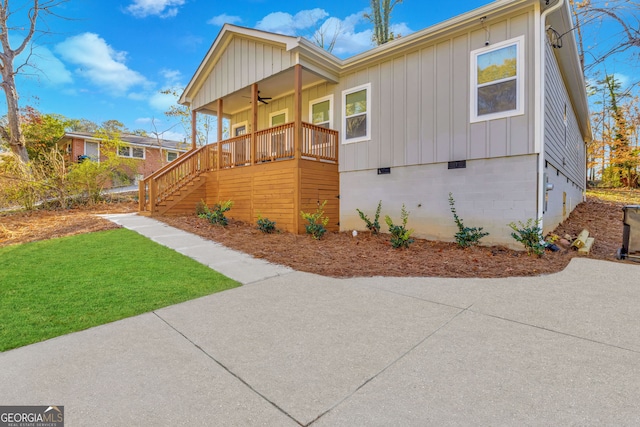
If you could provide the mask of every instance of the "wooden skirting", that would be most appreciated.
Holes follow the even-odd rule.
[[[337,231],[339,228],[339,176],[337,164],[306,160],[292,160],[273,161],[253,166],[242,166],[206,173],[206,203],[210,206],[221,201],[231,200],[235,203],[227,215],[232,218],[255,224],[259,216],[275,221],[279,229],[290,232],[305,233],[304,224],[299,211],[314,212],[320,203],[327,199],[325,214],[330,220],[327,229]]]

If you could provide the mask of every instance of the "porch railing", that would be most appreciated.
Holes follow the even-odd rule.
[[[169,163],[139,183],[139,211],[154,212],[158,204],[203,173],[218,170],[218,149],[220,145],[220,169],[244,166],[257,165],[261,163],[279,160],[295,159],[294,143],[295,133],[295,122],[255,132],[255,157],[252,162],[251,134],[241,135],[188,152]],[[302,158],[320,161],[337,162],[338,132],[333,130],[307,123],[302,123],[302,134],[300,154]]]

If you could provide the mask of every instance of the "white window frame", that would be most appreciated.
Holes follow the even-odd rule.
[[[329,129],[333,129],[333,103],[334,97],[332,93],[330,95],[315,99],[309,102],[309,122],[313,125],[313,106],[317,104],[329,101]]]
[[[269,114],[269,127],[274,127],[274,124],[273,126],[272,121],[273,117],[284,114],[285,115],[285,119],[284,124],[288,123],[288,109],[283,109]]]
[[[141,147],[129,145],[124,145],[117,147],[117,153],[119,157],[130,158],[134,159],[143,160],[146,158],[146,151],[145,147]],[[137,148],[142,150],[143,157],[134,157],[133,154],[133,149]],[[128,148],[129,155],[122,155],[119,151],[123,148]]]
[[[177,159],[180,155],[181,154],[177,151],[170,150],[166,150],[165,153],[166,153],[166,157],[165,157],[167,162],[171,162]],[[176,155],[176,159],[170,160],[169,159],[169,154],[171,153]]]
[[[524,64],[525,58],[525,54],[524,50],[525,44],[525,36],[521,36],[496,43],[490,46],[471,51],[470,70],[471,85],[470,104],[470,122],[473,123],[505,118],[524,114],[525,70]],[[516,47],[516,105],[516,109],[481,115],[478,115],[477,106],[478,97],[477,68],[478,56],[515,45]],[[501,81],[502,80],[491,81],[490,85]],[[504,79],[506,81],[514,78]]]
[[[348,89],[342,91],[342,143],[347,144],[371,140],[371,87],[371,83],[368,83]],[[347,95],[361,91],[366,90],[366,133],[364,136],[347,139],[347,134],[346,130],[347,128],[346,101]]]
[[[248,121],[245,121],[237,123],[231,126],[231,137],[236,137],[236,129],[241,127],[244,126],[246,130],[245,134],[249,134],[249,130]]]
[[[99,141],[91,141],[85,140],[84,143],[84,150],[83,155],[84,155],[90,158],[91,160],[99,162],[100,161],[101,151],[101,145]],[[87,154],[87,143],[94,144],[98,145],[97,146],[97,159],[91,159]]]

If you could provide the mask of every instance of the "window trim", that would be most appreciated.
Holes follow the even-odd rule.
[[[243,122],[239,122],[231,126],[231,137],[236,137],[236,129],[240,127],[245,126],[246,131],[245,134],[249,134],[249,130],[248,121],[241,121]]]
[[[165,150],[165,157],[167,162],[171,162],[176,160],[179,158],[180,154],[180,152],[172,150]],[[172,160],[168,160],[170,159],[168,158],[170,153],[175,154],[176,154],[176,158]]]
[[[280,115],[284,113],[285,117],[285,119],[284,124],[288,123],[288,109],[284,109],[282,110],[277,111],[270,113],[269,114],[269,127],[274,127],[274,124],[273,126],[272,121],[273,117]]]
[[[367,141],[371,140],[371,116],[372,118],[371,109],[371,82],[351,88],[342,91],[342,139],[342,144],[347,144]],[[364,136],[347,139],[347,131],[346,133],[347,126],[346,105],[346,97],[350,94],[362,91],[362,90],[366,90],[366,133]]]
[[[470,122],[474,123],[487,121],[522,115],[524,114],[525,82],[525,68],[524,64],[525,58],[525,36],[520,36],[471,51],[470,56]],[[516,105],[516,109],[481,115],[478,115],[477,107],[478,95],[477,70],[477,65],[478,57],[484,54],[506,48],[512,46],[516,46]]]
[[[84,140],[84,148],[83,155],[87,156],[90,159],[97,162],[100,162],[101,150],[101,145],[99,141]],[[97,159],[93,159],[87,155],[87,143],[96,144],[97,146]]]
[[[146,158],[146,151],[145,147],[134,146],[132,145],[125,145],[117,146],[116,150],[119,157],[135,159],[140,160],[145,160]],[[142,150],[142,157],[134,157],[133,154],[133,150],[134,148],[138,148]],[[122,155],[119,151],[123,148],[128,148],[129,154],[130,155]]]
[[[313,125],[313,106],[317,104],[329,101],[329,129],[333,129],[334,118],[333,115],[333,106],[334,98],[333,94],[331,94],[326,96],[309,101],[309,122]]]

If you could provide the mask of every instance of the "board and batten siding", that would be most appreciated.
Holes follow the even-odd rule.
[[[284,46],[280,47],[274,44],[264,43],[247,38],[235,36],[231,41],[197,93],[191,105],[191,109],[198,109],[214,101],[291,67],[295,62],[294,54],[286,50]]]
[[[545,160],[575,184],[584,190],[586,176],[585,159],[585,144],[580,132],[575,112],[566,88],[552,47],[546,42],[545,51],[546,58],[545,103]]]
[[[345,73],[336,91],[335,110],[336,126],[343,133],[341,91],[371,82],[371,140],[357,143],[341,144],[339,155],[341,172],[447,162],[457,160],[468,160],[534,154],[534,67],[534,11],[532,10],[487,23],[487,32],[479,25],[465,32],[443,38],[400,55]],[[485,45],[488,33],[492,44],[525,35],[525,115],[470,124],[470,52]]]

